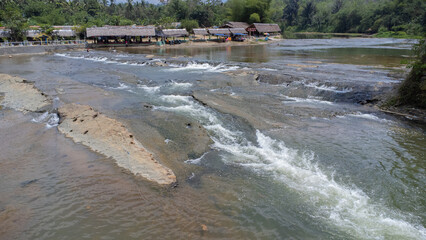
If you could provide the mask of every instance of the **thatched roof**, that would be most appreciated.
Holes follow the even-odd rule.
[[[247,34],[247,31],[243,28],[229,28],[229,31],[233,34],[239,33],[242,34]]]
[[[167,37],[174,37],[187,36],[189,35],[186,29],[163,29],[157,33],[158,36]]]
[[[41,34],[43,32],[40,30],[27,30],[25,34],[25,36],[30,38],[34,38]]]
[[[52,35],[56,35],[60,37],[71,37],[76,36],[75,32],[73,30],[69,29],[60,29],[58,30],[54,30],[52,31]]]
[[[222,26],[220,27],[223,28],[244,28],[244,29],[250,26],[248,25],[250,24],[243,22],[227,22]]]
[[[6,29],[0,29],[0,38],[6,38],[10,37],[10,30]]]
[[[256,28],[256,31],[260,33],[272,33],[281,32],[281,30],[278,24],[260,23],[253,23],[253,24],[248,27],[251,28]]]
[[[105,26],[103,27],[96,27],[88,28],[86,29],[87,37],[96,37],[107,36],[111,37],[126,36],[155,36],[155,28],[149,27],[124,26]]]
[[[208,35],[208,33],[206,29],[193,29],[193,31],[195,35],[199,35],[203,36]]]
[[[217,28],[213,29],[208,29],[208,31],[211,35],[220,34],[230,35],[230,33],[228,29],[229,28],[225,28],[219,29],[220,28]]]

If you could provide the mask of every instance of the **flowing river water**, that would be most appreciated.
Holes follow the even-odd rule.
[[[21,113],[4,107],[0,111],[0,239],[426,239],[425,127],[378,111],[368,103],[394,88],[408,72],[400,62],[409,58],[413,41],[388,39],[323,39],[319,40],[282,40],[269,45],[153,49],[133,48],[112,50],[76,51],[0,59],[0,72],[19,76],[35,82],[35,86],[54,100],[52,109],[44,113]],[[104,157],[62,135],[56,128],[58,118],[54,109],[62,104],[71,102],[90,105],[97,110],[124,123],[141,143],[176,174],[179,184],[176,188],[162,187],[147,181],[118,166],[114,159]],[[196,128],[204,128],[211,139],[207,151],[202,151],[201,140]]]

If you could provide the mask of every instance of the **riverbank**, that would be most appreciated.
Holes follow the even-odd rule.
[[[126,47],[125,44],[89,44],[89,47],[94,49],[99,48],[145,48],[150,49],[173,48],[193,48],[212,47],[235,46],[261,45],[269,44],[277,41],[283,39],[280,37],[273,37],[268,39],[270,40],[265,42],[264,38],[249,38],[242,42],[234,41],[221,42],[209,40],[186,41],[179,44],[172,44],[174,45],[168,44],[158,45],[154,42],[150,44],[139,44],[141,45],[130,44]]]
[[[4,47],[0,47],[0,56],[5,55],[10,55],[29,54],[43,54],[56,51],[61,51],[74,50],[83,49],[85,48],[85,44],[71,44],[69,45],[49,45],[27,46],[16,46]]]
[[[387,32],[381,32],[373,34],[359,33],[333,33],[311,32],[284,32],[282,37],[289,39],[313,39],[320,38],[318,39],[337,38],[387,38],[410,39],[422,39],[424,36],[416,35],[409,35],[404,32],[395,32],[389,31]]]

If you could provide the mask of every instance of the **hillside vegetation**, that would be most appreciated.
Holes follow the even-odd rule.
[[[412,69],[407,77],[403,82],[400,87],[398,91],[398,96],[392,100],[392,104],[397,106],[402,105],[414,106],[419,108],[426,109],[426,40],[420,40],[419,44],[415,45],[414,50],[416,56],[416,60],[411,64]]]
[[[156,5],[143,1],[129,0],[125,3],[118,3],[114,0],[1,0],[0,5],[0,24],[13,30],[13,38],[17,40],[22,39],[21,30],[33,25],[43,26],[47,29],[53,25],[80,25],[83,29],[88,26],[119,25],[154,25],[166,27],[172,27],[172,22],[181,21],[183,26],[187,28],[217,26],[226,21],[265,22],[275,22],[280,24],[282,30],[287,32],[304,31],[350,33],[376,33],[382,37],[406,37],[421,36],[426,30],[426,1],[422,0],[229,0],[225,2],[218,0],[168,0]]]

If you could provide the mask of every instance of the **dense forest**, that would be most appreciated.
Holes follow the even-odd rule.
[[[381,34],[396,33],[402,36],[422,36],[426,31],[426,0],[420,0],[229,0],[225,2],[218,0],[164,0],[159,4],[152,4],[144,1],[128,0],[124,3],[118,3],[114,0],[0,0],[0,25],[13,30],[15,38],[19,38],[19,30],[28,28],[32,25],[38,25],[47,28],[53,25],[79,25],[83,29],[90,26],[117,25],[152,25],[170,27],[172,22],[182,21],[182,26],[188,28],[217,26],[226,21],[267,22],[278,22],[283,31],[291,32],[300,31],[352,33],[377,33]]]

